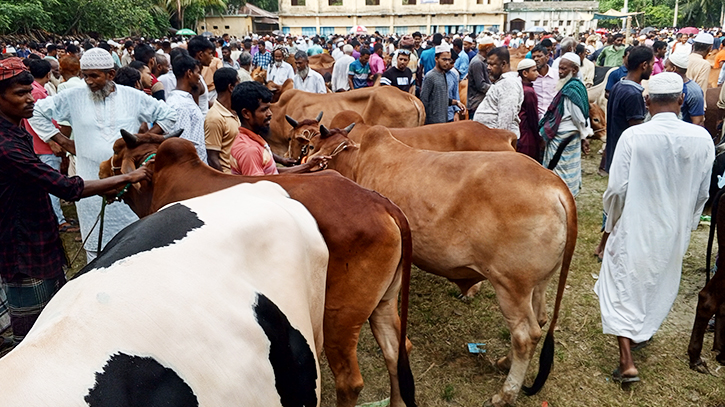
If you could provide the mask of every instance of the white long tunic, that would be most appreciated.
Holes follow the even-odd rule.
[[[607,242],[599,278],[593,289],[599,298],[604,333],[630,338],[636,342],[647,340],[656,332],[669,312],[678,292],[683,257],[688,247],[691,231],[696,229],[707,198],[714,155],[714,147],[710,136],[704,128],[678,120],[674,113],[659,113],[646,123],[629,128],[620,137],[610,170],[608,186],[603,198],[605,211],[608,215],[605,230],[611,234]]]
[[[101,162],[109,159],[113,153],[113,144],[119,138],[121,128],[136,133],[143,122],[158,123],[166,132],[172,128],[176,120],[176,112],[163,102],[157,100],[141,91],[126,86],[116,85],[116,89],[103,102],[93,102],[90,89],[86,86],[70,88],[54,96],[40,100],[35,105],[33,117],[28,121],[42,140],[47,141],[59,132],[50,121],[68,122],[73,129],[76,148],[76,164],[77,174],[85,180],[97,180]],[[106,207],[103,240],[103,247],[123,228],[138,219],[128,206],[120,201]],[[81,199],[77,205],[82,237],[87,237],[100,211],[102,199],[98,196]],[[96,227],[84,246],[86,250],[97,251],[98,233],[100,226]]]

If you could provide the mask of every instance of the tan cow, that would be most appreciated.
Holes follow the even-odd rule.
[[[285,92],[277,103],[271,104],[272,120],[270,124],[270,136],[268,140],[270,147],[276,154],[281,155],[288,149],[289,142],[288,137],[291,127],[285,119],[285,115],[295,118],[315,117],[321,110],[327,112],[321,123],[328,126],[335,115],[344,110],[352,110],[360,114],[367,124],[394,127],[411,127],[422,126],[425,121],[425,109],[420,100],[415,97],[392,86],[366,88],[345,92],[322,94],[315,94],[294,89]]]
[[[512,347],[508,355],[498,361],[499,368],[511,368],[503,388],[490,400],[496,407],[515,403],[547,318],[545,296],[547,284],[556,271],[561,270],[553,316],[542,352],[539,373],[532,387],[523,389],[528,394],[534,394],[544,385],[553,362],[555,327],[577,235],[577,214],[574,199],[566,185],[559,177],[524,155],[506,152],[436,152],[413,149],[394,139],[388,129],[378,125],[366,131],[359,145],[348,138],[343,130],[328,131],[321,125],[320,135],[313,137],[316,154],[332,155],[329,166],[361,185],[385,195],[400,207],[408,218],[413,236],[413,262],[422,269],[447,278],[456,284],[464,294],[472,295],[486,278],[490,280],[511,333]]]
[[[335,64],[335,60],[332,56],[328,54],[323,53],[308,57],[309,64],[309,68],[314,70],[319,73],[324,77],[326,73],[327,74],[331,75]]]
[[[491,129],[484,125],[474,121],[465,120],[448,123],[435,124],[412,128],[389,128],[395,138],[412,147],[420,149],[436,151],[515,151],[516,135],[510,131],[497,129]],[[288,122],[292,127],[289,134],[289,147],[284,157],[294,157],[299,161],[310,152],[308,148],[310,139],[318,133],[322,111],[316,120],[307,119],[298,122],[290,117],[286,117]],[[330,127],[343,129],[355,123],[348,135],[354,142],[359,142],[363,135],[371,126],[365,124],[363,118],[357,113],[353,111],[342,111],[333,118]]]

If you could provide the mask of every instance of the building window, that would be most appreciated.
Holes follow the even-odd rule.
[[[567,26],[571,26],[572,25],[572,21],[571,20],[567,20],[566,24]]]
[[[231,26],[225,25],[225,29],[229,29],[230,27]]]
[[[328,4],[331,6],[342,6],[343,4],[343,0],[328,0]]]
[[[218,29],[218,26],[213,26],[213,29]]]
[[[485,29],[485,25],[477,25],[475,31],[477,32],[475,33],[480,33],[484,31]]]
[[[376,6],[380,5],[380,0],[365,0],[366,5],[371,6]]]
[[[445,4],[450,5],[454,4],[454,0],[440,0],[440,4]]]
[[[484,4],[484,0],[477,0],[477,4]]]
[[[535,26],[539,26],[541,21],[539,20],[535,20],[533,21],[534,25]]]
[[[290,34],[291,30],[290,31],[290,27],[284,27],[282,28],[283,34],[287,35],[285,34]]]
[[[405,5],[416,5],[416,0],[402,0],[402,4]]]
[[[326,36],[330,36],[334,34],[335,32],[335,28],[333,27],[321,27],[320,32],[321,35]]]
[[[379,34],[384,35],[390,34],[389,33],[389,26],[377,26],[379,27],[375,27],[375,31],[379,32]]]
[[[489,5],[491,4],[491,0],[486,0],[486,4]]]
[[[418,31],[423,34],[425,34],[427,30],[427,26],[419,26],[419,27]]]
[[[291,0],[291,5],[294,6],[305,6],[306,4],[305,5],[306,0]]]
[[[202,24],[201,29],[205,29],[205,25],[204,27]]]
[[[543,22],[543,26],[548,26],[549,24],[548,25],[549,21],[548,20],[544,20]]]
[[[395,33],[399,35],[403,35],[408,34],[408,27],[406,26],[396,26],[395,28],[394,26]]]
[[[499,31],[499,25],[495,24],[491,26],[491,31],[495,33],[498,33]]]
[[[313,36],[317,34],[316,28],[314,27],[302,27],[301,31],[302,35],[307,36]]]

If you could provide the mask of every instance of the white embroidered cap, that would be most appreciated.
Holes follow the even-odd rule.
[[[678,67],[683,69],[687,69],[688,66],[689,54],[688,54],[684,52],[675,52],[670,55],[669,60],[672,64]]]
[[[711,45],[713,45],[714,41],[714,37],[711,34],[707,33],[700,33],[695,37],[694,42],[696,42]]]
[[[441,41],[443,42],[439,45],[435,47],[435,54],[437,54],[445,52],[450,52],[450,45],[444,41]]]
[[[536,66],[536,63],[531,59],[526,58],[526,59],[521,60],[518,64],[517,69],[517,71],[519,71],[531,68]]]
[[[651,95],[660,94],[666,94],[683,93],[683,81],[680,75],[672,72],[663,72],[654,76],[649,79],[649,92]]]
[[[565,59],[570,61],[574,63],[578,66],[581,66],[581,59],[576,53],[570,52],[566,52],[562,57],[562,59]]]
[[[114,69],[115,67],[114,61],[109,52],[101,48],[91,48],[83,54],[80,60],[80,65],[82,70],[95,69],[99,69],[103,70],[108,69]]]

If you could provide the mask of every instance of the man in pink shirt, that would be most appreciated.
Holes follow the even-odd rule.
[[[535,61],[538,73],[538,78],[532,83],[537,96],[539,119],[541,119],[548,108],[557,92],[556,85],[559,79],[558,72],[550,68],[548,64],[549,56],[548,49],[538,44],[532,51],[532,57]]]
[[[59,172],[62,160],[57,154],[62,154],[62,148],[55,142],[51,140],[47,143],[43,142],[32,128],[26,118],[21,121],[23,126],[33,137],[33,143],[34,151],[41,161]],[[29,65],[29,69],[34,78],[31,93],[35,101],[46,98],[48,94],[44,86],[49,82],[52,68],[50,62],[44,59],[31,59]],[[53,195],[49,195],[52,207],[57,219],[60,231],[64,232],[69,231],[78,231],[80,228],[71,226],[66,220],[62,211],[59,198]]]
[[[370,57],[369,63],[370,67],[370,72],[372,76],[372,80],[369,84],[369,86],[372,86],[379,76],[385,72],[385,65],[384,61],[382,57],[383,53],[383,45],[380,41],[374,44],[373,52]]]
[[[274,156],[268,144],[263,137],[268,135],[272,116],[270,106],[273,93],[260,83],[255,81],[248,81],[237,85],[232,92],[231,101],[231,106],[238,116],[241,124],[238,135],[232,145],[230,155],[230,163],[232,174],[252,176],[271,175],[282,173],[303,173],[310,172],[314,169],[325,169],[328,157],[320,156],[312,157],[307,163],[289,168],[277,168],[274,160]]]
[[[655,75],[665,71],[664,63],[664,59],[667,49],[667,44],[663,41],[655,41],[653,46],[653,50],[655,55],[655,62],[653,68],[652,75]]]

